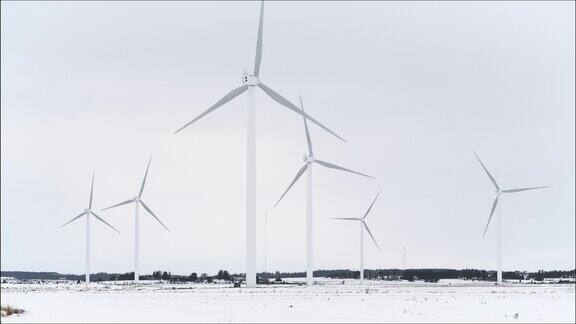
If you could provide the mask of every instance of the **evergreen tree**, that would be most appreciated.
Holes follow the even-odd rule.
[[[219,270],[218,275],[217,273],[216,279],[228,281],[232,280],[231,279],[231,277],[227,270]]]

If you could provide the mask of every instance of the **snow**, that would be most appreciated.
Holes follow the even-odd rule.
[[[2,318],[2,323],[23,322],[570,322],[575,323],[575,284],[533,284],[511,283],[496,287],[491,283],[453,280],[436,283],[385,281],[368,281],[362,284],[355,280],[338,280],[320,279],[319,283],[312,287],[293,285],[268,285],[255,288],[233,288],[231,284],[172,284],[157,282],[122,282],[92,283],[90,289],[86,290],[84,285],[73,282],[49,282],[42,284],[19,284],[9,283],[1,285],[2,305],[9,305],[26,310],[26,314]]]

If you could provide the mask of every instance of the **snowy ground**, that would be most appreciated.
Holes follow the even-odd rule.
[[[312,287],[271,285],[252,289],[236,288],[222,284],[176,284],[146,283],[135,285],[131,283],[94,283],[89,291],[74,283],[16,284],[1,284],[1,304],[26,309],[26,314],[2,318],[2,322],[218,322],[488,322],[575,322],[575,305],[576,297],[574,284],[509,284],[498,287],[488,283],[457,281],[443,281],[434,284],[372,281],[361,285],[356,281],[324,280]]]

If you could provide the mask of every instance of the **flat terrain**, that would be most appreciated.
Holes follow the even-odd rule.
[[[432,322],[575,322],[575,284],[507,284],[499,287],[485,282],[443,281],[434,284],[399,282],[370,281],[363,284],[353,280],[348,281],[324,280],[314,287],[278,285],[269,285],[257,288],[234,288],[227,284],[180,284],[144,283],[136,285],[131,283],[94,283],[88,291],[83,284],[69,283],[22,284],[1,284],[2,306],[6,304],[26,310],[26,314],[2,318],[2,322],[161,322]]]

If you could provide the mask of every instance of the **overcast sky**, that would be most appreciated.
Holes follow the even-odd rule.
[[[314,168],[315,268],[357,268],[359,251],[358,224],[333,221],[330,217],[361,217],[378,190],[383,192],[366,220],[383,250],[379,252],[366,235],[366,268],[402,267],[402,247],[407,247],[407,267],[495,268],[496,250],[495,221],[482,240],[495,189],[473,155],[477,151],[502,188],[549,185],[549,189],[506,196],[503,201],[504,269],[537,270],[575,267],[575,13],[574,2],[270,2],[265,5],[262,81],[294,102],[301,93],[308,112],[349,141],[345,144],[314,125],[310,129],[318,158],[376,176],[374,180],[318,167]],[[244,272],[246,96],[239,97],[176,136],[172,133],[238,85],[243,69],[252,69],[259,12],[259,2],[42,2],[2,2],[1,126],[1,269],[83,273],[85,225],[82,220],[57,228],[87,207],[92,169],[96,171],[94,205],[99,208],[128,199],[138,191],[149,155],[154,154],[143,199],[173,231],[169,235],[151,216],[141,213],[141,272],[167,269],[175,273],[210,272],[223,268],[233,272]],[[302,165],[306,145],[302,119],[257,90],[258,270],[264,270],[264,213],[268,211],[268,270],[305,271],[306,182],[304,177],[276,208],[271,208]],[[92,223],[92,271],[125,272],[133,269],[133,207],[123,206],[100,214],[123,233],[119,235],[97,221]]]

